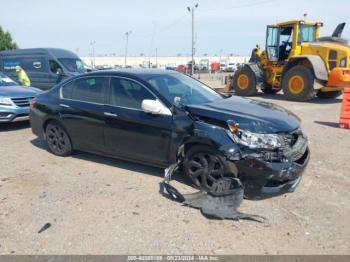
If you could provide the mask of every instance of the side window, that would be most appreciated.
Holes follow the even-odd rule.
[[[49,60],[50,71],[55,74],[57,74],[58,69],[60,68],[62,69],[61,67],[57,62],[53,60]]]
[[[78,79],[63,86],[61,91],[63,98],[77,100],[86,102],[97,103],[103,104],[104,102],[105,92],[108,81],[107,82],[108,78],[104,77],[89,77],[85,78]]]
[[[130,108],[141,109],[142,101],[145,99],[149,99],[154,100],[156,99],[146,88],[139,84],[133,81],[125,79],[119,78],[112,78],[111,83],[111,93],[110,104],[112,105]]]

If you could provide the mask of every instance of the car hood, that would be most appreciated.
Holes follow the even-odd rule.
[[[213,102],[201,105],[191,105],[187,106],[188,110],[194,115],[205,121],[205,119],[212,119],[222,121],[232,120],[239,124],[240,129],[258,133],[269,133],[290,132],[296,130],[300,125],[300,120],[295,114],[275,104],[238,97],[236,95],[228,98],[214,101]]]
[[[18,86],[14,85],[16,86],[0,86],[0,96],[5,97],[9,97],[13,98],[20,97],[33,97],[37,95],[37,94],[41,92],[40,90],[32,87],[28,87]]]

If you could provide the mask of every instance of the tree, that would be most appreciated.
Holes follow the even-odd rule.
[[[3,31],[2,27],[0,25],[0,51],[8,49],[17,49],[18,47],[16,43],[14,42],[13,41],[11,36],[9,32],[7,32]]]

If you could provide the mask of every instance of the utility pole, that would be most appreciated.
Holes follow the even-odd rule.
[[[198,7],[198,2],[194,7],[190,8],[191,7],[187,7],[187,10],[191,13],[192,19],[192,53],[191,70],[191,74],[193,77],[194,73],[194,63],[195,47],[195,42],[194,25],[194,12]]]
[[[124,65],[125,69],[127,67],[127,63],[128,49],[128,45],[129,37],[132,32],[133,31],[129,31],[125,33],[126,37],[126,41],[125,52],[125,60]]]
[[[158,51],[156,47],[155,51],[156,61],[156,68],[158,68]]]
[[[91,52],[92,56],[92,67],[94,70],[95,66],[95,47],[96,41],[91,41],[90,43],[92,50],[92,54]]]

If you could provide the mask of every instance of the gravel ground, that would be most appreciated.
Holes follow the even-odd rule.
[[[162,180],[163,170],[146,166],[83,153],[76,153],[72,157],[62,158],[54,156],[48,152],[44,143],[40,141],[32,134],[28,123],[20,123],[0,126],[0,254],[207,254],[350,254],[350,181],[348,167],[350,144],[350,131],[337,128],[341,99],[331,100],[314,100],[308,103],[287,102],[282,99],[282,95],[267,96],[261,94],[253,99],[264,99],[284,106],[300,116],[305,133],[309,136],[312,153],[311,160],[300,185],[295,193],[261,201],[244,201],[240,210],[265,216],[269,222],[261,224],[247,221],[229,221],[209,220],[203,217],[198,210],[192,209],[170,201],[159,194],[159,184]],[[46,223],[51,223],[51,227],[38,235],[38,230]],[[203,79],[218,87],[218,82]]]

